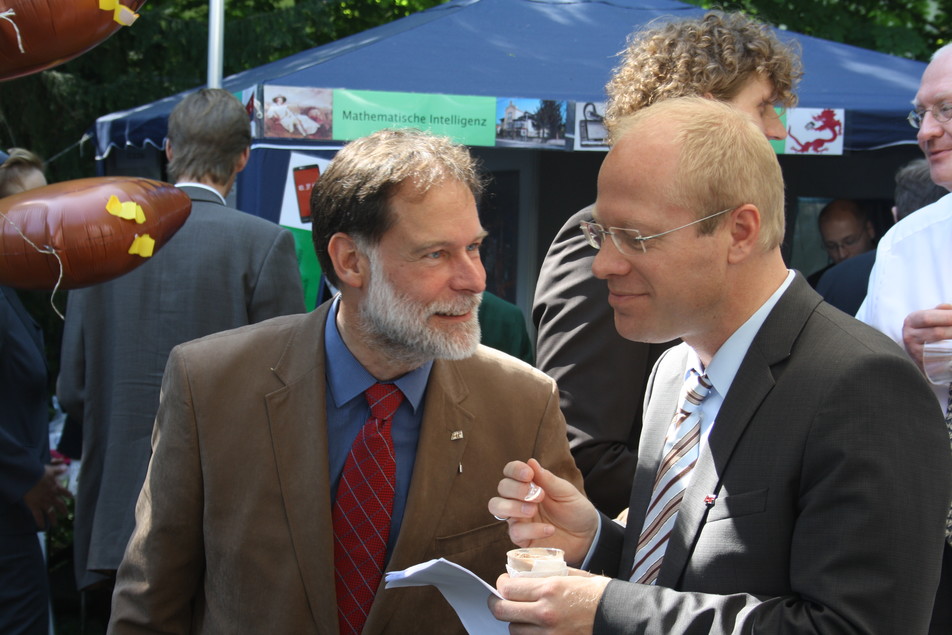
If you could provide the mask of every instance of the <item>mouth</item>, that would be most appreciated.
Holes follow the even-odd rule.
[[[433,315],[440,318],[451,319],[461,319],[468,318],[472,313],[471,309],[463,313],[435,312]]]
[[[926,147],[926,155],[929,160],[934,160],[942,157],[947,155],[952,152],[952,148],[942,148]]]
[[[617,304],[647,296],[647,293],[629,292],[620,292],[610,289],[609,290],[609,303],[613,306]]]

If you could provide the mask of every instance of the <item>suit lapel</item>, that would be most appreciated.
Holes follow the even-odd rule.
[[[328,311],[328,304],[315,310],[300,324],[281,358],[273,367],[273,371],[285,386],[266,396],[275,461],[291,539],[298,562],[313,619],[320,633],[337,633],[337,613],[329,608],[335,606],[334,553],[331,514],[325,395],[323,330]]]
[[[821,299],[798,274],[771,312],[755,337],[741,364],[721,407],[709,436],[707,446],[702,452],[694,469],[690,486],[686,490],[665,555],[657,584],[677,589],[694,547],[704,525],[708,510],[707,497],[719,495],[722,478],[728,468],[731,457],[738,442],[782,373],[782,362],[788,358],[801,331]]]
[[[402,528],[386,571],[401,570],[428,559],[441,519],[449,513],[447,508],[456,502],[450,500],[449,492],[462,461],[467,442],[473,435],[474,415],[463,407],[462,403],[469,392],[453,361],[436,360],[431,371],[424,402],[424,410],[415,461]],[[382,583],[365,628],[366,632],[379,632],[389,620],[399,601],[399,594],[384,592]],[[464,505],[472,505],[472,501],[459,501]]]

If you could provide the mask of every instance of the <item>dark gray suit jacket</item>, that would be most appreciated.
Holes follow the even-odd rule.
[[[683,500],[656,586],[610,581],[596,616],[595,632],[696,633],[926,633],[939,576],[952,467],[943,417],[925,380],[900,348],[882,334],[830,307],[798,275],[758,332],[726,396]],[[591,568],[627,580],[660,456],[665,430],[676,408],[687,348],[683,344],[662,356],[649,383],[644,427],[626,534],[614,523],[606,522]]]
[[[192,212],[183,226],[155,256],[128,274],[106,283],[70,292],[64,329],[58,392],[64,410],[83,425],[82,466],[76,504],[74,544],[77,579],[80,589],[100,579],[93,571],[117,569],[134,526],[134,508],[151,455],[151,437],[163,372],[171,347],[188,340],[281,315],[304,312],[303,292],[291,233],[266,220],[226,207],[214,194],[202,188],[183,187],[192,199]]]
[[[600,511],[613,516],[627,506],[636,462],[641,425],[644,391],[653,363],[670,344],[647,344],[624,339],[617,332],[605,282],[594,277],[591,266],[596,252],[586,241],[579,228],[581,220],[592,220],[593,205],[581,210],[567,220],[549,248],[539,274],[535,294],[532,318],[537,329],[536,366],[557,381],[572,453],[583,476],[587,495]]]

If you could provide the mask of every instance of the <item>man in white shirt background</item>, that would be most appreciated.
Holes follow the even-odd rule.
[[[952,195],[947,195],[936,202],[923,208],[895,225],[881,239],[870,278],[867,296],[856,317],[878,329],[902,345],[916,364],[922,369],[923,347],[926,343],[952,338],[952,269],[949,265],[952,245]],[[934,54],[921,79],[910,121],[918,129],[917,140],[929,163],[932,180],[947,189],[952,189],[952,45],[946,45]],[[930,633],[952,633],[952,531],[947,526],[947,539],[942,560],[942,576]],[[949,384],[933,384],[932,388],[949,424],[952,419]],[[947,523],[952,524],[951,510]],[[952,426],[948,432],[952,441]]]

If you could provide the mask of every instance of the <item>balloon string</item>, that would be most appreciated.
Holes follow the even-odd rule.
[[[8,218],[6,214],[0,211],[0,216],[6,222],[11,225],[24,241],[34,248],[38,253],[50,255],[54,256],[58,262],[59,273],[57,281],[51,293],[50,300],[50,305],[54,311],[61,320],[65,319],[63,314],[54,303],[54,298],[61,284],[63,277],[63,266],[61,258],[58,254],[52,247],[47,245],[41,248],[28,238],[14,222]]]
[[[25,51],[23,47],[21,35],[18,27],[15,22],[11,18],[11,16],[16,16],[15,10],[9,9],[0,14],[0,18],[9,22],[14,28],[16,32],[19,50],[21,54],[25,54]]]

